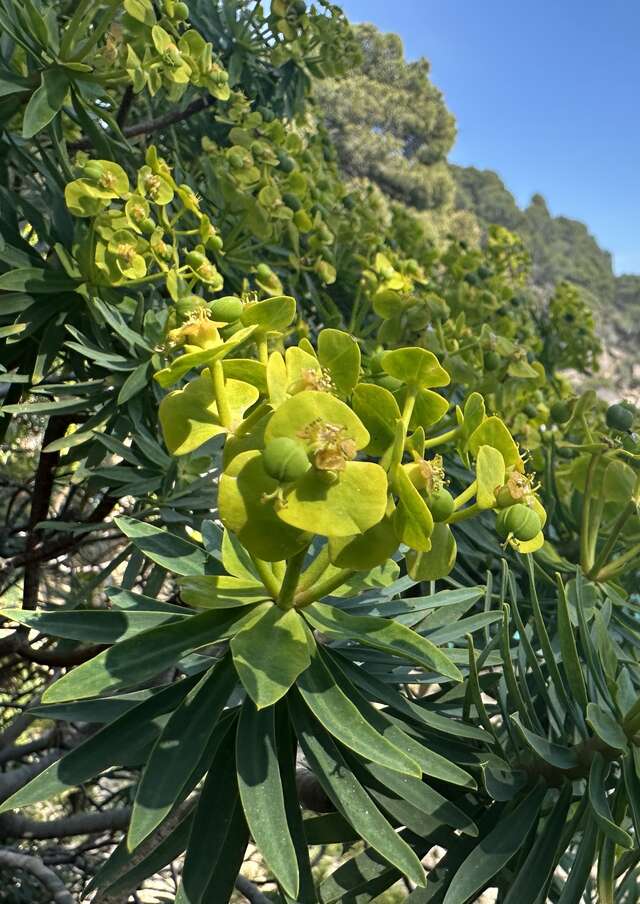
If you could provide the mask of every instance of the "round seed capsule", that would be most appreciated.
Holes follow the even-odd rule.
[[[215,321],[226,323],[231,323],[237,321],[240,317],[242,313],[243,307],[241,299],[235,296],[225,296],[212,302],[209,308],[211,318]]]
[[[82,173],[83,178],[90,179],[94,181],[99,181],[104,174],[104,167],[97,161],[88,161],[83,168]]]
[[[278,437],[267,443],[262,455],[263,466],[268,475],[279,482],[284,483],[295,481],[304,475],[310,466],[306,451],[302,444],[289,437]]]
[[[282,171],[286,173],[290,173],[294,170],[295,166],[295,161],[284,151],[280,149],[277,152],[279,163],[279,167]]]
[[[427,496],[427,503],[435,523],[446,521],[454,510],[454,500],[450,492],[444,487],[439,488]]]
[[[518,503],[500,511],[497,517],[496,524],[498,535],[505,539],[510,536],[522,542],[531,540],[541,531],[541,522],[538,514],[524,503]]]
[[[302,208],[302,202],[299,197],[295,194],[291,192],[285,192],[283,195],[283,201],[287,207],[289,207],[292,211],[296,212]]]
[[[558,424],[563,424],[569,422],[571,415],[571,411],[569,405],[564,401],[555,401],[550,408],[550,416],[553,421]]]
[[[202,252],[198,251],[191,251],[186,254],[186,261],[188,265],[197,270],[198,268],[207,263],[207,258]]]
[[[494,351],[487,351],[484,356],[484,366],[485,370],[489,371],[493,371],[497,370],[500,366],[501,362],[500,356]]]
[[[633,412],[628,407],[621,403],[617,403],[608,408],[606,414],[606,423],[610,428],[625,432],[630,430],[634,420]]]

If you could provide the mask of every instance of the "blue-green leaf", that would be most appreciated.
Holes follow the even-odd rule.
[[[241,712],[238,727],[236,753],[238,785],[246,819],[253,838],[269,868],[288,895],[296,900],[299,888],[299,876],[296,852],[288,829],[276,741],[274,707],[258,710],[251,699],[246,699]]]

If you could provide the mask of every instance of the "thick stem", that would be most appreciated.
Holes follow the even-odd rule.
[[[408,431],[411,418],[415,404],[417,395],[417,387],[409,385],[407,388],[407,395],[404,403],[402,415],[402,420],[405,427],[405,432]]]
[[[594,579],[599,582],[605,582],[619,574],[631,565],[634,560],[640,556],[640,544],[636,544],[625,553],[613,561],[608,565],[598,572]]]
[[[472,499],[475,495],[477,491],[477,481],[473,481],[463,492],[454,499],[454,503],[455,509],[459,509],[463,505]]]
[[[263,584],[273,600],[277,599],[280,592],[280,585],[268,563],[264,561],[252,556],[252,560],[260,578]]]
[[[221,360],[216,360],[213,364],[211,370],[217,410],[220,421],[223,427],[230,429],[231,425],[231,413],[226,395],[223,365]]]
[[[306,590],[298,593],[294,599],[294,604],[297,609],[303,608],[318,600],[329,595],[357,572],[351,569],[341,569],[339,572],[317,583]]]
[[[593,563],[590,559],[591,539],[591,505],[593,484],[595,476],[595,472],[600,459],[601,453],[594,453],[589,464],[586,480],[581,523],[580,552],[581,564],[584,571],[588,574],[591,570]]]
[[[294,604],[294,598],[297,588],[302,568],[307,552],[307,546],[288,560],[284,576],[276,602],[281,608],[286,610],[292,608]]]
[[[235,436],[241,436],[245,435],[251,431],[258,421],[264,417],[268,411],[270,406],[268,401],[263,400],[238,426],[234,432]]]
[[[444,433],[426,440],[424,446],[425,449],[436,447],[452,440],[460,433],[460,427],[458,426]]]
[[[63,437],[71,419],[68,415],[49,419],[45,430],[34,483],[25,552],[27,556],[32,555],[40,543],[42,533],[37,528],[38,523],[46,520],[50,505],[54,486],[56,468],[59,463],[60,451],[44,452],[48,445]],[[37,605],[40,580],[40,565],[35,563],[25,570],[23,588],[23,608],[29,610],[35,609]]]
[[[306,590],[313,584],[320,579],[330,565],[328,541],[320,550],[318,554],[313,560],[306,570],[303,572],[298,585],[299,590]]]
[[[266,365],[268,362],[268,341],[265,335],[257,339],[257,344],[258,358],[261,363]]]
[[[472,517],[479,513],[481,511],[477,503],[474,504],[463,509],[457,511],[452,514],[447,521],[448,524],[454,524]]]
[[[595,560],[592,571],[588,576],[592,578],[594,574],[597,574],[602,567],[608,560],[613,550],[618,537],[630,517],[636,510],[636,504],[634,499],[631,499],[622,511],[614,523],[608,538]]]
[[[122,133],[127,138],[139,136],[161,131],[165,128],[179,123],[204,110],[216,102],[212,96],[198,98],[192,102],[183,110],[173,111],[155,119],[143,121],[123,128]],[[85,150],[93,146],[89,138],[84,138],[69,144],[69,151]]]
[[[32,875],[44,888],[49,900],[57,904],[73,904],[73,897],[56,873],[47,866],[37,857],[0,847],[0,866],[6,867],[10,872],[24,871]]]

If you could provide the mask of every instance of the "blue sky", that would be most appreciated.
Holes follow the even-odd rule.
[[[431,61],[433,82],[441,89],[458,122],[458,137],[450,158],[455,163],[496,170],[522,206],[535,191],[544,195],[552,212],[584,221],[602,246],[613,253],[616,272],[640,272],[640,4],[635,0],[483,0],[337,0],[352,21],[371,21],[383,30],[400,33],[409,59],[424,55]]]

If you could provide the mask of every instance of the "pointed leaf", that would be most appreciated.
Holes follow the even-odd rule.
[[[363,716],[356,707],[340,689],[316,650],[312,653],[310,667],[298,678],[297,686],[305,702],[318,721],[338,740],[364,758],[403,773],[420,777],[423,772],[415,761],[385,739]]]
[[[97,696],[111,689],[130,687],[151,678],[173,665],[184,655],[192,650],[232,636],[253,613],[244,607],[239,613],[235,610],[204,612],[176,623],[155,628],[119,643],[69,672],[48,688],[43,695],[43,702],[50,703]]]
[[[200,761],[202,751],[207,745],[236,681],[229,657],[207,672],[187,694],[172,714],[151,752],[137,788],[128,835],[129,848],[133,850],[159,825],[171,809]]]
[[[267,865],[288,895],[296,899],[299,887],[299,875],[295,849],[289,833],[279,766],[276,740],[274,707],[258,711],[251,700],[247,698],[241,712],[238,727],[236,752],[238,785],[246,819],[252,836]]]
[[[536,786],[518,806],[500,820],[495,828],[487,834],[466,858],[452,879],[444,899],[444,904],[464,904],[480,892],[484,887],[511,859],[521,848],[538,817],[547,790]]]
[[[235,745],[235,732],[230,730],[216,753],[203,788],[194,821],[183,869],[181,884],[175,899],[175,904],[209,904],[213,902],[227,902],[230,898],[243,861],[249,836],[238,790],[234,749]]]
[[[168,531],[127,516],[121,516],[114,519],[117,526],[148,558],[178,575],[197,575],[204,574],[206,570],[220,572],[219,564],[205,553],[201,548]]]
[[[177,706],[185,695],[196,682],[197,678],[188,678],[169,686],[155,695],[131,708],[38,775],[3,803],[0,809],[3,812],[47,799],[93,778],[110,766],[122,763],[124,758],[130,758],[134,751],[141,750],[156,737],[162,724],[159,718]]]
[[[393,621],[372,616],[356,616],[345,613],[339,609],[330,605],[316,602],[304,609],[304,616],[315,627],[334,636],[354,640],[366,646],[381,650],[443,675],[456,681],[462,680],[462,674],[446,655],[433,643],[406,626]]]
[[[596,821],[601,831],[616,844],[627,849],[632,849],[633,843],[631,836],[616,823],[612,816],[606,790],[606,779],[610,766],[599,752],[596,752],[592,761],[589,774],[588,789],[589,802]]]
[[[392,864],[396,866],[409,878],[421,887],[425,885],[424,874],[420,862],[412,850],[397,834],[375,806],[361,785],[354,777],[330,736],[315,722],[299,697],[293,693],[288,701],[297,736],[310,766],[325,791],[337,808],[353,826],[362,838]]]
[[[26,108],[23,123],[23,137],[27,139],[31,138],[52,121],[62,107],[69,87],[68,74],[62,69],[51,68],[43,71],[41,77],[41,84],[33,93]]]
[[[99,610],[84,611],[80,610],[51,612],[6,609],[0,611],[0,616],[52,636],[98,644],[112,644],[135,636],[141,632],[189,617],[187,612],[180,614],[170,612]]]
[[[566,783],[550,814],[541,826],[523,865],[510,885],[504,904],[536,904],[541,894],[564,852],[564,845],[561,844],[572,796],[572,783]]]

